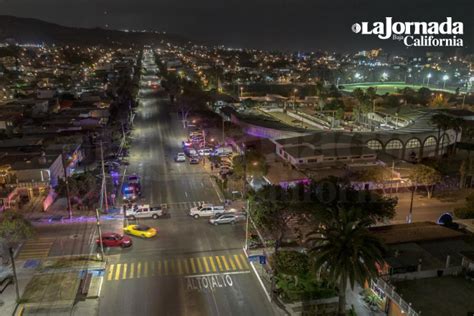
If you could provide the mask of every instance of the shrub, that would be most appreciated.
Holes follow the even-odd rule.
[[[454,210],[454,214],[457,218],[462,219],[473,219],[474,217],[474,209],[465,207],[461,208],[458,208]]]

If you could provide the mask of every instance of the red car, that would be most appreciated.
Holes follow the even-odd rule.
[[[104,247],[120,247],[124,248],[132,246],[132,241],[130,237],[122,235],[117,233],[110,232],[106,232],[102,234],[102,243]],[[96,241],[96,245],[100,246],[100,240],[99,237]]]

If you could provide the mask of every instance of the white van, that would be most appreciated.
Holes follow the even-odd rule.
[[[216,149],[215,149],[213,153],[214,156],[224,156],[229,155],[233,153],[233,151],[231,147],[220,147]]]

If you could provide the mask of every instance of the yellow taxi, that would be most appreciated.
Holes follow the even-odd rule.
[[[138,237],[149,238],[156,236],[157,232],[158,231],[154,228],[145,225],[135,224],[131,224],[133,225],[129,225],[124,228],[124,233]]]

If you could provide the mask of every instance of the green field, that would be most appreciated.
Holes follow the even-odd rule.
[[[454,93],[456,91],[446,89],[444,90],[436,88],[431,86],[431,87],[420,85],[407,84],[403,82],[370,82],[368,83],[364,83],[344,84],[342,83],[338,86],[343,86],[343,91],[350,92],[357,88],[366,89],[370,87],[373,87],[377,89],[377,94],[381,95],[388,94],[398,93],[398,91],[406,87],[413,89],[416,91],[422,87],[426,87],[432,90],[438,91],[442,91],[450,93]]]

